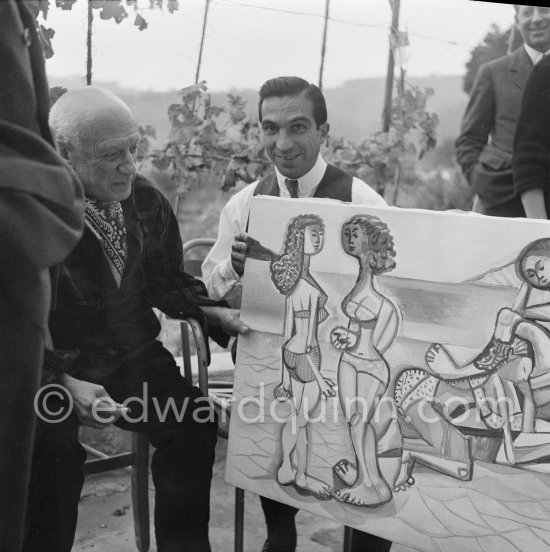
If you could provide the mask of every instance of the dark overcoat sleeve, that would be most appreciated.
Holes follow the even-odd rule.
[[[34,401],[41,371],[50,292],[48,267],[60,261],[78,241],[83,225],[83,195],[80,183],[56,151],[48,125],[49,98],[43,58],[35,28],[35,19],[23,1],[0,0],[0,337],[0,380],[2,384],[0,405],[0,549],[8,551],[21,550],[25,526],[25,517],[36,415]]]
[[[548,198],[550,194],[550,169],[549,165],[550,143],[550,57],[546,57],[534,67],[528,81],[523,95],[521,111],[515,135],[513,156],[514,190],[518,197],[527,190],[536,188],[544,190],[548,208]]]

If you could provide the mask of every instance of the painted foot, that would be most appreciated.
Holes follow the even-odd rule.
[[[328,484],[314,477],[304,474],[303,476],[297,477],[294,481],[294,485],[296,489],[300,494],[312,496],[320,500],[328,500],[332,498],[333,488]]]
[[[342,459],[333,466],[333,470],[336,475],[342,480],[347,487],[352,487],[356,481],[358,475],[356,467],[350,462],[346,459]]]
[[[426,362],[432,371],[437,374],[444,374],[451,373],[457,370],[458,367],[446,349],[440,343],[433,343],[425,354]]]
[[[293,484],[296,476],[296,471],[291,465],[290,461],[288,461],[283,463],[277,472],[277,480],[279,484],[284,486],[288,485]]]
[[[393,487],[395,492],[401,492],[406,491],[412,487],[415,483],[415,478],[411,475],[416,459],[412,457],[410,453],[406,452],[403,456],[401,463],[401,467],[399,473],[396,478],[394,482]]]
[[[358,506],[373,506],[380,505],[388,501],[392,498],[392,494],[389,488],[385,482],[381,481],[376,485],[369,486],[365,485],[359,485],[354,487],[341,489],[333,492],[332,495],[338,501]]]

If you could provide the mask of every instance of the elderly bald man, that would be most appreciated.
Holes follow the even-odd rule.
[[[85,456],[77,438],[78,423],[103,428],[111,421],[128,430],[145,432],[154,448],[151,468],[156,491],[155,525],[158,552],[208,552],[209,496],[217,428],[214,413],[208,409],[197,388],[181,377],[172,355],[156,340],[160,327],[153,306],[172,317],[195,316],[218,342],[226,346],[229,334],[244,333],[248,330],[238,319],[238,312],[208,298],[203,284],[182,270],[182,246],[178,224],[167,200],[142,176],[136,175],[135,156],[139,139],[136,122],[129,108],[111,92],[90,87],[67,92],[52,107],[50,119],[62,156],[69,162],[82,182],[86,196],[85,231],[80,242],[61,266],[56,305],[50,316],[50,328],[55,347],[80,352],[59,367],[59,382],[71,393],[75,412],[60,424],[40,422],[35,448],[25,551],[69,552],[74,538],[79,497],[83,483],[81,468]],[[110,405],[108,420],[97,413],[98,403]],[[57,405],[49,405],[49,411],[56,411]]]

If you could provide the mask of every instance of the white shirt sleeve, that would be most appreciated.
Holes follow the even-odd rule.
[[[352,203],[377,207],[386,207],[387,205],[386,201],[366,183],[354,176],[352,184]]]
[[[250,203],[256,183],[247,186],[233,196],[231,198],[221,211],[216,242],[203,262],[201,268],[203,279],[207,288],[208,294],[212,299],[223,299],[241,280],[234,270],[231,263],[231,253],[234,237],[241,233],[246,231],[250,208]]]
[[[246,231],[250,208],[251,199],[257,182],[255,182],[244,188],[233,196],[223,208],[220,215],[217,238],[215,243],[201,266],[202,276],[207,288],[209,296],[214,299],[222,299],[237,292],[236,288],[240,285],[240,278],[233,269],[231,262],[231,250],[235,236]],[[388,206],[383,198],[364,182],[354,177],[352,184],[352,203],[379,207]]]

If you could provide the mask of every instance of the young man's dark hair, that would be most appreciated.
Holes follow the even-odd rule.
[[[263,101],[267,98],[273,97],[294,96],[302,93],[313,102],[313,114],[317,127],[323,124],[327,121],[327,109],[325,99],[321,90],[315,85],[310,83],[304,79],[294,76],[284,76],[267,80],[262,86],[259,93],[259,120],[262,121],[262,109]]]

